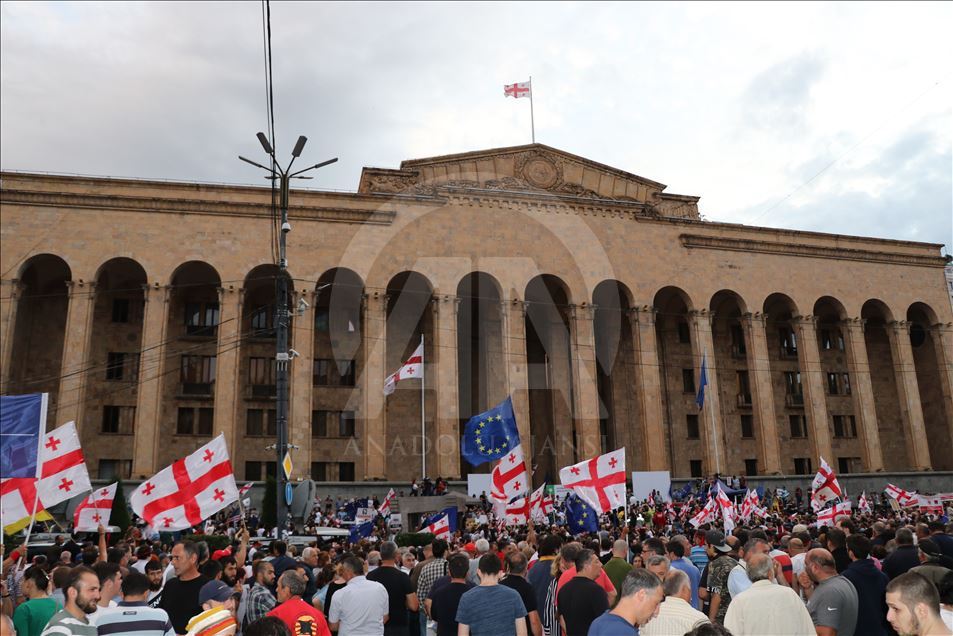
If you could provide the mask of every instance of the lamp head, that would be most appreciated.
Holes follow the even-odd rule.
[[[292,156],[296,158],[299,157],[307,141],[307,136],[299,136],[297,141],[292,152]]]
[[[258,132],[257,136],[263,148],[267,154],[272,155],[273,153],[273,149],[266,135],[262,132]]]

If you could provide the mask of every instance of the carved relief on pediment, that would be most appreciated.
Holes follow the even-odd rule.
[[[532,186],[544,190],[553,190],[563,182],[563,176],[561,166],[555,161],[543,153],[537,152],[526,152],[518,154],[515,160],[515,169],[516,175],[521,177]]]
[[[484,187],[488,189],[499,190],[528,190],[532,189],[532,186],[524,180],[513,176],[506,176],[499,179],[494,179],[488,180],[484,183]]]
[[[564,183],[553,189],[554,192],[565,194],[581,198],[592,198],[597,199],[604,198],[596,192],[576,184]]]
[[[417,176],[377,174],[366,176],[368,191],[380,193],[402,193],[410,189],[416,185]]]

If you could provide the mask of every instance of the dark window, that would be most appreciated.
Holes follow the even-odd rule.
[[[181,360],[181,373],[182,393],[193,395],[211,395],[216,375],[216,356],[182,355]]]
[[[328,411],[322,410],[314,410],[312,413],[312,438],[322,438],[327,437],[327,421]]]
[[[827,372],[826,374],[827,386],[828,394],[832,395],[836,395],[839,393],[837,373]]]
[[[193,435],[195,414],[193,408],[183,408],[178,409],[177,425],[176,432],[179,435]]]
[[[746,407],[752,405],[749,375],[747,370],[737,371],[738,395],[738,405],[741,407]]]
[[[264,357],[254,357],[249,359],[249,381],[253,397],[273,397],[277,396],[276,383],[277,368],[275,359]]]
[[[339,472],[339,481],[354,481],[355,477],[354,462],[338,462]]]
[[[757,459],[744,459],[745,469],[745,476],[756,476],[758,473],[757,462]]]
[[[347,361],[341,361],[337,363],[339,374],[339,386],[355,386],[355,365],[353,360],[349,360]]]
[[[821,329],[819,335],[822,350],[829,350],[833,349],[834,345],[834,341],[832,337],[832,332],[828,329]]]
[[[326,307],[317,307],[315,311],[315,331],[325,333],[329,332],[329,309]]]
[[[702,461],[693,459],[694,460],[690,460],[690,473],[691,477],[703,477],[702,468]]]
[[[694,369],[682,369],[683,391],[687,393],[695,393]]]
[[[909,334],[911,346],[915,348],[922,346],[926,339],[926,332],[922,325],[914,322],[910,327]]]
[[[742,438],[754,438],[753,425],[753,416],[750,414],[743,414],[740,416],[741,426],[741,434]]]
[[[324,359],[315,359],[313,362],[313,386],[329,386],[329,380],[328,373],[330,360]]]
[[[851,385],[849,375],[848,373],[841,373],[841,384],[843,391],[843,395],[851,395]]]
[[[687,344],[691,342],[690,332],[688,323],[680,320],[677,324],[677,335],[679,343]]]
[[[203,303],[200,302],[196,303],[186,303],[186,309],[185,322],[187,334],[191,335],[214,336],[216,332],[216,328],[219,323],[219,306],[217,302],[209,302]]]
[[[245,461],[245,474],[244,479],[247,481],[261,481],[261,472],[262,466],[260,461]]]
[[[275,323],[275,312],[273,306],[263,306],[255,309],[251,316],[251,324],[252,336],[259,337],[272,338],[276,336]]]
[[[248,409],[246,412],[246,436],[263,436],[263,409]]]
[[[113,323],[128,323],[130,316],[130,299],[114,298],[112,305],[112,317],[111,319]]]
[[[699,419],[697,414],[686,414],[687,436],[688,439],[699,439]]]
[[[328,463],[326,462],[311,462],[311,479],[315,481],[327,481]]]
[[[797,347],[796,336],[794,332],[789,326],[779,327],[780,353],[781,357],[786,358],[792,358],[797,356]]]
[[[115,434],[119,433],[120,423],[120,407],[108,405],[103,407],[103,415],[101,432]]]
[[[355,411],[343,411],[339,413],[339,437],[353,437],[355,434]]]
[[[265,476],[268,477],[277,478],[277,462],[273,461],[265,462]]]
[[[850,473],[850,465],[851,463],[850,458],[844,457],[838,457],[838,472],[841,474],[845,474]]]
[[[746,353],[746,346],[744,332],[742,325],[734,324],[730,327],[732,350],[733,355],[737,357],[743,357]]]
[[[125,363],[126,354],[121,352],[108,352],[107,357],[106,380],[122,380]]]
[[[213,430],[214,412],[214,408],[198,408],[198,420],[197,435],[209,436],[212,435]]]
[[[807,435],[804,416],[800,415],[789,415],[790,433],[791,438],[806,438]]]
[[[794,473],[800,475],[808,475],[813,473],[811,458],[794,458]]]
[[[99,459],[98,478],[102,480],[113,481],[119,479],[129,479],[131,475],[132,460]]]
[[[855,438],[857,434],[856,431],[856,421],[854,415],[832,415],[834,432],[834,436],[840,438]]]
[[[803,391],[801,381],[800,372],[785,372],[785,388],[788,405],[803,405]]]

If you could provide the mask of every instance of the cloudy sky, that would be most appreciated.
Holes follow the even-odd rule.
[[[953,3],[535,3],[271,3],[278,153],[287,156],[298,134],[309,136],[305,160],[340,157],[339,163],[320,171],[313,187],[354,190],[362,166],[397,167],[401,160],[530,142],[529,102],[503,98],[502,84],[534,78],[537,141],[668,184],[670,192],[700,195],[702,212],[711,220],[916,240],[953,245],[953,37]],[[235,155],[262,156],[254,134],[266,127],[261,4],[257,3],[2,3],[0,26],[0,165],[10,169],[237,183],[265,183]]]

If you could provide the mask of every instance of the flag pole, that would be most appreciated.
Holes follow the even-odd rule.
[[[533,77],[529,76],[530,92],[531,114],[531,127],[532,143],[536,144],[535,143],[535,130],[534,119],[533,96],[532,78]]]
[[[426,438],[425,415],[425,363],[424,340],[424,335],[422,331],[420,344],[421,348],[421,433],[422,455],[421,459],[422,465],[422,472],[421,479],[426,479]]]
[[[711,442],[714,448],[716,474],[720,474],[720,455],[718,451],[718,442],[716,434],[716,427],[714,415],[714,405],[711,399],[708,399],[711,424]],[[706,351],[703,355],[703,368],[706,368],[707,355]],[[705,391],[710,385],[707,381],[707,373],[706,375],[706,386],[702,387],[702,391]]]
[[[46,433],[46,425],[48,405],[48,393],[42,393],[40,407],[40,428],[37,443],[38,447],[37,451],[36,484],[39,484],[39,478],[42,473],[42,460],[40,451],[42,447],[42,440]],[[28,550],[29,540],[36,520],[37,508],[39,501],[39,490],[35,488],[33,507],[31,518],[24,540],[23,547],[23,553],[17,563],[16,569],[19,570],[24,563]]]

